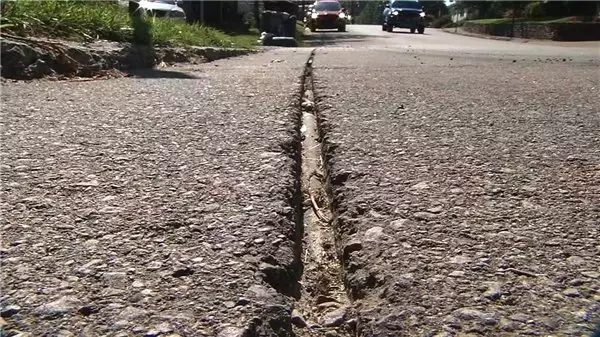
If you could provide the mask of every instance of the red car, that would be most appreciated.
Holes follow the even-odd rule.
[[[312,11],[307,21],[308,28],[313,32],[319,29],[336,29],[341,32],[346,31],[346,14],[338,1],[334,0],[322,0],[314,3]]]

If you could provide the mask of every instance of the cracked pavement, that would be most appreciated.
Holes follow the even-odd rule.
[[[600,319],[600,112],[598,43],[503,42],[456,35],[427,29],[425,35],[382,32],[379,26],[349,26],[348,33],[309,33],[308,43],[316,47],[313,75],[331,185],[343,279],[352,300],[350,310],[330,319],[362,336],[580,336],[590,332]],[[2,234],[2,321],[7,336],[199,336],[291,336],[318,328],[319,335],[328,333],[311,323],[301,330],[291,328],[295,298],[281,292],[281,283],[292,283],[302,269],[299,244],[301,203],[298,198],[299,107],[300,77],[312,48],[281,49],[271,47],[256,55],[139,73],[137,77],[83,82],[36,81],[2,84]]]
[[[359,336],[547,335],[578,336],[589,333],[600,317],[600,245],[600,207],[600,113],[598,60],[584,50],[476,39],[459,53],[446,46],[454,42],[474,40],[436,31],[430,36],[408,35],[404,42],[388,48],[357,48],[317,49],[314,68],[324,127],[330,149],[330,172],[342,250],[349,252],[344,264],[346,285],[358,308]],[[397,38],[378,37],[378,41],[403,40],[403,33]],[[428,39],[447,40],[446,44],[427,44]]]

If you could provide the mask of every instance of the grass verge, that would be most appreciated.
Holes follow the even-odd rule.
[[[297,21],[296,26],[295,39],[297,40],[299,48],[300,47],[302,47],[306,45],[304,41],[305,33],[305,27],[303,22],[301,21]]]
[[[4,32],[25,36],[39,36],[61,38],[73,40],[86,41],[97,39],[104,39],[114,41],[133,41],[132,21],[126,8],[113,1],[50,0],[38,1],[19,0],[13,1],[2,0],[2,14],[0,20],[0,26]],[[205,46],[249,48],[255,44],[256,36],[227,34],[215,28],[194,24],[189,24],[183,21],[164,18],[150,19],[150,37],[152,42],[156,44],[188,45]]]
[[[470,20],[466,21],[466,22],[478,24],[500,24],[513,22],[511,18],[494,18],[492,19],[486,19]]]

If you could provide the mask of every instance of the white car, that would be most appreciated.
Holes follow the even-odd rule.
[[[162,17],[186,20],[186,15],[183,9],[177,5],[177,2],[173,0],[142,0],[138,2],[139,6],[137,10],[142,12],[142,14],[154,17]]]

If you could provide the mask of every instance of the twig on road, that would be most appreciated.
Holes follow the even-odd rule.
[[[307,247],[305,250],[305,254],[303,264],[306,265],[308,260],[309,250]]]
[[[308,178],[308,179],[310,183],[310,179],[314,176],[318,178],[319,180],[323,180],[323,174],[319,172],[315,169],[310,174]]]
[[[322,221],[329,224],[332,221],[328,219],[322,214],[322,213],[320,208],[318,206],[312,193],[309,193],[312,205],[316,215]]]
[[[312,192],[310,188],[310,181],[313,176],[317,177],[319,180],[323,180],[323,175],[319,172],[317,170],[313,170],[310,174],[308,178],[309,184],[308,189],[308,193],[310,197],[311,203],[315,212],[316,216],[322,221],[326,223],[330,223],[332,221],[325,217],[321,211],[321,209],[317,204]]]
[[[509,268],[505,270],[508,271],[509,271],[519,275],[527,276],[532,277],[539,277],[540,275],[526,271],[514,268]]]

